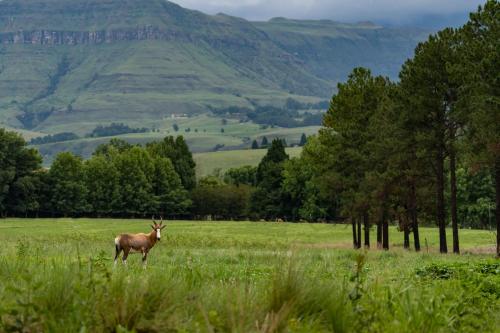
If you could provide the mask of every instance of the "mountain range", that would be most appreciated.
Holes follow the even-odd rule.
[[[231,108],[254,109],[259,106],[282,106],[290,99],[305,103],[316,103],[329,100],[338,82],[344,80],[353,67],[364,66],[379,74],[395,79],[402,63],[411,55],[417,43],[427,37],[429,30],[414,28],[386,28],[367,22],[351,24],[322,20],[318,21],[277,18],[264,22],[252,22],[223,14],[209,15],[184,8],[165,0],[2,0],[0,4],[0,126],[28,131],[35,134],[71,131],[81,135],[99,125],[118,121],[132,126],[161,127],[161,120],[181,115],[187,117],[209,113],[213,110]]]

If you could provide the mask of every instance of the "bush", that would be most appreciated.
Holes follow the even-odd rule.
[[[30,140],[30,144],[35,145],[45,144],[49,143],[60,142],[75,140],[79,138],[76,134],[68,132],[61,132],[63,133],[52,134],[54,135],[49,135],[41,137],[34,138]]]
[[[103,126],[99,125],[87,136],[92,137],[100,137],[113,136],[132,133],[145,133],[150,131],[146,128],[132,128],[122,123],[113,123],[107,126]]]

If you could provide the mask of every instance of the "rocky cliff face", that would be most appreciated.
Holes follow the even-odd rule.
[[[21,44],[44,45],[68,45],[91,44],[97,44],[110,43],[120,41],[166,40],[164,41],[174,40],[191,41],[193,37],[188,34],[177,31],[162,30],[156,27],[150,26],[143,26],[136,29],[102,30],[98,31],[61,31],[45,30],[8,32],[0,33],[0,44]]]

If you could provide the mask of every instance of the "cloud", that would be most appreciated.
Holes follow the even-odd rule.
[[[277,16],[302,19],[330,19],[338,21],[350,22],[370,20],[377,22],[384,22],[394,24],[409,24],[427,18],[437,20],[449,18],[465,19],[468,12],[476,10],[483,1],[477,0],[344,0],[172,0],[185,7],[200,10],[212,14],[222,12],[228,14],[243,17],[250,20],[265,20]]]

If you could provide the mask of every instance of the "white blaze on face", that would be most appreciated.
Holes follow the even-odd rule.
[[[160,239],[161,236],[160,229],[158,229],[156,230],[157,234],[157,239]]]

